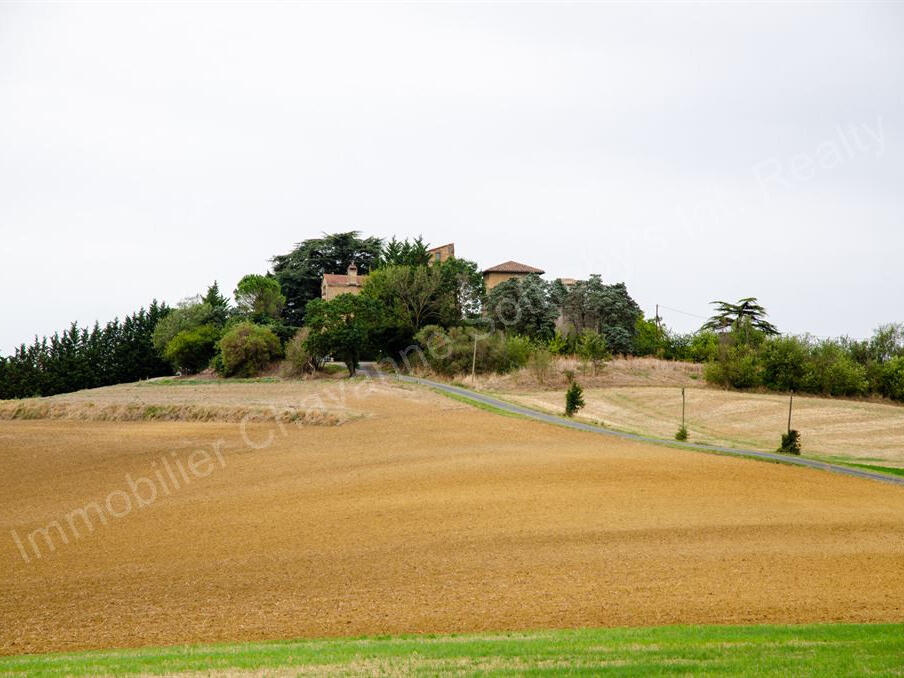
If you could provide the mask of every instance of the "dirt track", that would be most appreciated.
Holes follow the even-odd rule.
[[[254,450],[243,443],[237,423],[0,421],[0,653],[17,653],[93,647],[331,635],[679,623],[904,620],[904,493],[899,488],[808,470],[688,452],[593,436],[484,412],[422,391],[401,390],[348,401],[349,408],[373,415],[335,428],[250,425],[248,438],[257,445],[274,433],[272,445]],[[27,534],[77,509],[128,487],[126,473],[158,484],[153,503],[114,519],[35,557]],[[222,459],[208,453],[207,474],[164,494],[154,474],[164,458],[187,469],[191,452],[220,440]],[[26,563],[10,531],[15,530],[30,561]],[[112,507],[122,513],[122,496],[116,495]]]

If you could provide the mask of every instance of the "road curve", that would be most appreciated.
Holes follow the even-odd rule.
[[[643,442],[714,453],[724,454],[748,458],[754,458],[817,469],[854,477],[878,481],[895,485],[904,486],[904,477],[884,474],[863,469],[858,469],[784,454],[668,440],[616,431],[535,410],[467,389],[435,381],[404,375],[396,375],[397,379],[404,382],[422,385],[446,393],[539,421],[582,431]],[[362,366],[362,372],[370,376],[377,376],[373,368]]]

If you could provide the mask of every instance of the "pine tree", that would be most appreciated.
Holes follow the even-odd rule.
[[[231,310],[229,300],[221,294],[218,286],[218,282],[214,281],[202,299],[202,302],[209,304],[212,310],[212,320],[216,325],[221,326],[225,325],[230,316]]]
[[[584,407],[583,391],[579,384],[575,381],[572,381],[566,394],[566,401],[565,412],[566,416],[571,417],[580,409]]]

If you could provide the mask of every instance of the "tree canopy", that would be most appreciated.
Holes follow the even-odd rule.
[[[767,313],[764,307],[760,305],[755,297],[742,298],[735,304],[724,301],[715,301],[711,302],[716,308],[715,314],[700,328],[706,330],[721,331],[731,329],[739,330],[743,327],[747,329],[751,328],[767,335],[779,335],[777,328],[766,320]]]
[[[154,301],[147,310],[143,308],[122,320],[116,319],[103,326],[96,322],[92,329],[78,327],[76,323],[72,323],[67,330],[42,339],[36,338],[31,346],[22,345],[9,356],[0,358],[0,399],[50,395],[171,374],[171,368],[156,351],[152,342],[154,327],[171,311],[167,306]]]
[[[229,301],[220,291],[217,281],[214,281],[212,285],[208,287],[206,294],[200,300],[210,306],[213,322],[220,326],[225,325],[229,318],[232,310]]]
[[[625,354],[632,352],[637,320],[643,316],[642,311],[629,294],[624,283],[605,285],[599,275],[591,275],[588,281],[579,281],[569,289],[562,303],[564,317],[578,333],[588,329],[596,331],[604,337],[611,352]]]
[[[250,274],[243,277],[239,282],[234,292],[238,311],[257,322],[265,322],[271,320],[278,320],[286,302],[286,297],[282,294],[279,283],[273,278],[256,274]]]
[[[466,259],[452,257],[437,263],[431,268],[439,270],[442,281],[440,287],[444,300],[441,312],[441,324],[448,326],[480,316],[486,299],[486,293],[484,279],[476,263]]]
[[[536,274],[531,274],[520,278],[512,278],[496,285],[489,293],[487,299],[487,315],[494,323],[496,328],[533,338],[548,340],[553,337],[558,310],[551,302],[549,284]]]
[[[454,325],[479,314],[483,297],[483,280],[474,262],[453,258],[429,266],[425,264],[384,266],[371,273],[363,289],[364,294],[380,301],[387,309],[395,314],[395,320],[415,331],[429,324]]]
[[[216,325],[216,312],[210,304],[195,296],[183,300],[163,318],[158,321],[153,331],[152,338],[153,344],[159,355],[163,355],[169,342],[182,331],[194,329],[203,325]]]
[[[306,309],[306,323],[310,330],[307,340],[307,347],[311,354],[318,357],[332,355],[346,364],[350,376],[354,376],[361,358],[372,348],[373,338],[383,322],[384,308],[379,301],[363,295],[341,294],[330,301],[315,299],[309,302]]]
[[[309,239],[298,244],[287,254],[272,257],[273,273],[286,300],[282,316],[289,325],[300,326],[304,323],[306,303],[320,297],[323,274],[345,274],[350,263],[355,262],[359,275],[366,275],[374,268],[382,254],[382,239],[374,237],[362,238],[357,230],[342,233],[326,234],[319,238]]]
[[[442,277],[439,270],[428,266],[393,265],[380,268],[371,273],[363,289],[363,294],[381,302],[385,308],[392,312],[395,322],[414,331],[426,325],[438,322],[443,302],[441,294]]]
[[[428,246],[420,235],[411,241],[407,239],[400,241],[393,236],[382,248],[378,266],[426,266],[429,262],[430,258],[427,250]]]

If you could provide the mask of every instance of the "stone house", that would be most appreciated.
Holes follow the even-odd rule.
[[[349,293],[354,294],[358,294],[368,277],[367,275],[358,275],[356,263],[352,262],[347,269],[347,274],[324,274],[321,287],[321,298],[328,301],[341,294]]]
[[[427,252],[430,258],[428,263],[431,265],[444,261],[455,256],[455,252],[454,243],[451,243],[427,250]]]
[[[513,261],[508,261],[487,269],[482,272],[486,288],[488,292],[500,283],[510,279],[524,277],[530,274],[536,274],[541,275],[545,273],[543,270]]]

